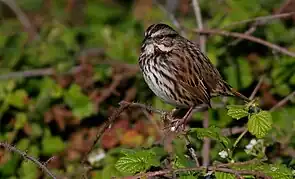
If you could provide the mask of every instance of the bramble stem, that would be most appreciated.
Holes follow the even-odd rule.
[[[233,145],[233,148],[235,148],[242,138],[248,131],[248,129],[247,129],[242,133],[241,133],[239,137],[237,139]]]

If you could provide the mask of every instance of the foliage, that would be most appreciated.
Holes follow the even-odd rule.
[[[233,98],[227,98],[225,107],[224,101],[217,97],[211,101],[215,104],[221,104],[222,108],[210,109],[207,113],[194,113],[193,120],[189,121],[190,129],[186,134],[190,144],[186,144],[186,139],[183,135],[171,136],[162,130],[163,125],[160,115],[145,113],[140,109],[131,108],[123,112],[105,132],[87,158],[93,169],[87,171],[81,162],[86,155],[96,137],[96,133],[107,119],[114,114],[121,100],[138,101],[158,109],[171,110],[172,106],[164,103],[149,90],[136,66],[145,27],[152,23],[163,22],[175,27],[165,12],[150,0],[140,1],[90,0],[86,1],[32,0],[15,1],[28,18],[31,27],[23,27],[24,19],[18,19],[13,10],[0,0],[0,142],[6,142],[44,162],[54,156],[46,165],[54,174],[71,178],[80,178],[87,173],[89,178],[106,178],[127,176],[167,169],[180,170],[186,168],[196,167],[196,163],[190,153],[189,147],[193,147],[200,159],[204,137],[212,140],[209,153],[212,167],[228,162],[228,169],[239,171],[246,170],[259,171],[274,178],[293,178],[295,165],[294,154],[295,142],[294,97],[280,108],[275,110],[269,110],[284,98],[295,90],[295,62],[293,58],[247,40],[232,44],[235,39],[223,36],[208,36],[206,46],[207,54],[227,82],[234,88],[248,97],[252,93],[261,76],[265,77],[256,95],[257,99],[245,104]],[[271,15],[275,12],[288,13],[283,0],[231,0],[209,3],[204,0],[200,0],[202,15],[206,28],[215,28],[244,33],[250,28],[257,24],[252,35],[283,47],[294,52],[295,46],[294,16],[282,19],[270,20],[232,25],[236,22],[261,16]],[[0,147],[0,178],[28,178],[32,179],[45,177],[44,173],[33,163]],[[180,1],[174,14],[182,26],[192,29],[197,27],[194,12],[189,1]],[[237,177],[232,174],[220,171],[208,172],[202,169],[175,173],[180,178],[192,178],[215,177],[219,179]],[[248,130],[242,133],[224,134],[225,129],[239,128],[243,126]],[[204,115],[209,117],[209,127],[204,129],[201,123]],[[190,31],[184,31],[189,39],[198,39],[196,34]],[[257,162],[239,165],[243,161],[252,161],[254,158]],[[255,178],[250,173],[246,178]]]

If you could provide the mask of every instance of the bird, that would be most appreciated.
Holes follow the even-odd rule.
[[[185,115],[181,120],[181,124],[186,123],[187,118],[191,117],[193,109],[198,106],[204,104],[211,108],[210,98],[217,96],[235,96],[245,101],[249,102],[249,99],[234,89],[224,80],[219,72],[209,59],[200,49],[198,45],[182,36],[175,30],[167,24],[160,23],[150,25],[145,31],[141,47],[139,59],[138,59],[140,68],[144,79],[148,86],[153,92],[157,96],[165,102],[181,109],[184,108],[189,109]]]

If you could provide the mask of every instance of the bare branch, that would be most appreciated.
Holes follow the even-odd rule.
[[[231,32],[215,29],[205,29],[201,30],[197,29],[192,30],[197,33],[203,34],[214,35],[219,35],[231,37],[240,38],[257,43],[263,45],[279,52],[286,55],[293,57],[295,57],[295,52],[288,51],[286,48],[281,47],[277,45],[264,40],[253,36],[240,33],[235,32]]]
[[[20,8],[15,1],[16,0],[0,0],[1,1],[7,5],[16,15],[18,19],[21,23],[25,29],[26,30],[27,30],[29,34],[30,34],[33,39],[38,39],[40,38],[36,30],[33,26],[29,19],[26,15]]]
[[[21,78],[28,78],[41,76],[45,76],[56,75],[56,72],[54,68],[43,68],[39,69],[35,69],[23,71],[15,72],[11,72],[6,74],[0,75],[0,80],[18,79]],[[93,62],[94,65],[100,64],[104,64],[109,65],[113,67],[116,67],[129,69],[135,72],[139,71],[139,67],[137,65],[121,63],[122,62],[111,60],[102,60],[104,61]],[[96,56],[103,55],[104,53],[103,49],[99,48],[88,48],[90,49],[85,49],[79,52],[76,58],[85,58],[89,56]],[[72,67],[69,71],[62,73],[61,74],[61,75],[74,74],[82,70],[83,69],[83,65],[79,65]]]
[[[225,128],[221,130],[221,134],[224,136],[228,136],[232,135],[239,134],[245,131],[246,127],[234,127],[230,128]]]
[[[205,137],[203,143],[202,153],[203,161],[203,166],[208,166],[210,161],[210,146],[211,142],[210,138]],[[196,20],[197,26],[198,24],[198,29],[201,30],[203,29],[203,25],[201,12],[200,5],[198,0],[193,0],[192,2]],[[199,44],[200,44],[200,48],[203,53],[206,53],[206,36],[200,35]],[[204,129],[209,127],[209,118],[208,113],[206,110],[204,113],[203,124]]]
[[[132,103],[125,101],[121,101],[120,104],[127,104],[131,106],[129,107],[137,107],[147,110],[149,112],[158,113],[156,114],[164,115],[166,113],[170,113],[167,111],[165,111],[154,108],[152,106],[148,106],[140,103],[136,103],[132,102]]]
[[[231,28],[231,27],[245,24],[253,22],[257,23],[257,25],[264,25],[271,22],[273,20],[285,18],[290,17],[295,14],[295,12],[288,12],[290,13],[286,13],[271,15],[265,16],[261,16],[251,19],[242,20],[237,22],[232,23],[221,28],[223,29],[227,28]]]
[[[203,25],[201,13],[199,2],[198,0],[194,0],[192,1],[193,3],[193,7],[196,19],[196,22],[198,26],[198,29],[201,30],[203,29]],[[205,53],[206,51],[206,37],[201,35],[200,38],[200,47],[201,51]]]
[[[175,14],[173,14],[169,11],[159,2],[157,1],[159,0],[153,0],[153,1],[162,11],[166,13],[167,17],[171,20],[172,24],[179,30],[181,35],[185,37],[186,36],[185,32],[184,32],[182,27],[174,15]]]
[[[200,163],[199,163],[197,155],[190,141],[188,136],[186,135],[184,135],[185,140],[186,142],[186,146],[191,155],[191,156],[194,160],[197,167],[200,167]]]
[[[85,164],[87,160],[89,154],[93,149],[96,144],[106,130],[107,129],[108,129],[113,122],[119,117],[122,112],[130,106],[130,104],[126,103],[120,103],[120,106],[108,119],[99,129],[96,135],[96,137],[91,147],[90,148],[90,149],[85,155],[82,161],[83,164]]]
[[[249,98],[250,100],[254,100],[253,99],[261,86],[264,79],[264,76],[262,76],[259,80],[259,81],[252,93]]]
[[[277,109],[283,106],[284,105],[290,100],[294,97],[295,97],[295,91],[294,91],[291,93],[283,99],[280,101],[274,106],[270,109],[270,112],[272,112]]]
[[[254,23],[251,26],[244,34],[249,35],[250,35],[255,32],[258,26],[260,26],[264,25],[268,23],[272,20],[280,18],[285,18],[293,15],[295,12],[291,12],[291,13],[278,14],[274,15],[258,17],[254,19]],[[241,41],[242,39],[239,38],[228,44],[231,46],[235,45]],[[248,19],[250,20],[247,20],[240,22],[241,23],[247,23],[252,21],[253,23],[253,19]],[[240,24],[238,22],[235,24]]]
[[[148,172],[146,173],[133,176],[123,177],[123,179],[135,179],[142,178],[146,177],[147,178],[155,176],[161,176],[169,174],[185,172],[194,171],[202,171],[204,170],[216,172],[223,172],[233,174],[237,176],[242,175],[251,175],[259,178],[270,179],[272,178],[268,176],[262,172],[253,170],[235,170],[235,169],[219,167],[211,166],[207,167],[204,166],[200,167],[184,168],[172,170],[164,170],[152,172]]]
[[[0,146],[1,146],[7,149],[20,155],[24,158],[31,161],[37,165],[44,171],[45,171],[45,173],[54,179],[58,178],[43,164],[39,161],[33,157],[28,155],[27,153],[22,151],[11,145],[5,142],[0,142]]]

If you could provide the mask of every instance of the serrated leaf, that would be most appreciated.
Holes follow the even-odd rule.
[[[227,173],[221,172],[215,172],[215,175],[216,179],[236,179],[235,175]]]
[[[263,170],[265,173],[267,175],[272,177],[272,179],[293,179],[293,177],[292,170],[288,168],[284,165],[282,165],[276,164],[278,165],[270,164],[271,165],[266,164],[265,166],[264,164]]]
[[[134,174],[138,172],[145,171],[151,167],[152,166],[159,166],[160,164],[160,163],[154,152],[148,151],[139,151],[133,154],[128,154],[124,157],[122,157],[116,162],[115,166],[119,172],[127,173]]]
[[[249,132],[256,136],[257,138],[261,138],[264,137],[271,128],[272,124],[272,118],[271,114],[267,111],[260,111],[259,113],[253,114],[250,117],[248,123],[248,128]]]
[[[244,117],[248,116],[249,113],[244,109],[246,107],[239,105],[228,105],[227,108],[228,110],[227,115],[228,115],[233,118],[238,120]]]

